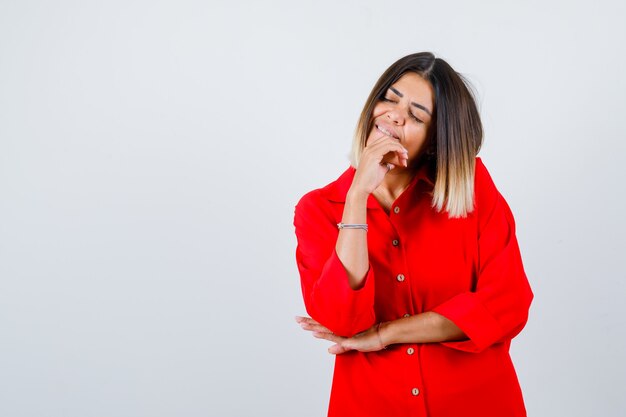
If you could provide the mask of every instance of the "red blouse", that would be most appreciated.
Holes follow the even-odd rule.
[[[515,223],[509,207],[497,189],[480,158],[476,158],[475,185],[475,210],[465,218],[449,219],[446,212],[439,213],[430,206],[433,184],[423,168],[393,204],[388,215],[371,195],[367,203],[369,269],[364,286],[356,291],[349,287],[347,274],[335,251],[338,230],[336,224],[341,221],[346,195],[355,173],[355,168],[349,168],[335,181],[302,197],[296,207],[294,223],[298,242],[296,254],[305,305],[310,316],[338,335],[350,336],[367,329],[377,323],[433,310],[453,321],[468,336],[467,340],[455,342],[392,345],[381,351],[368,353],[353,351],[336,356],[328,416],[390,417],[403,416],[453,417],[513,417],[526,415],[522,394],[509,353],[510,342],[524,327],[533,295],[525,274],[515,234]]]

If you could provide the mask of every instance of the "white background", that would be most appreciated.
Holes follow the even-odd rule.
[[[481,1],[286,1],[282,2],[146,1],[0,1],[0,415],[4,417],[177,416],[325,416],[333,363],[326,344],[301,331],[292,316],[304,313],[294,256],[293,207],[301,195],[336,178],[345,168],[353,129],[367,94],[382,71],[400,56],[423,50],[433,51],[474,82],[487,134],[481,156],[514,213],[527,274],[536,295],[527,329],[513,342],[512,351],[530,416],[620,416],[626,407],[625,221],[626,85],[626,3],[622,1]]]

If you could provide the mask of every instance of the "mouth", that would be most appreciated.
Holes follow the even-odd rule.
[[[384,127],[384,126],[379,125],[375,125],[376,129],[380,132],[386,135],[394,138],[398,140],[399,140],[399,138],[394,132],[389,129]]]

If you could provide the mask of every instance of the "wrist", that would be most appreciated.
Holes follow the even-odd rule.
[[[366,203],[368,198],[369,198],[369,194],[368,192],[357,189],[356,189],[352,187],[348,190],[346,197],[346,201],[351,203],[354,204],[362,203]]]
[[[384,348],[395,343],[393,336],[393,329],[392,322],[382,322],[377,325],[377,330],[378,338],[381,344]]]

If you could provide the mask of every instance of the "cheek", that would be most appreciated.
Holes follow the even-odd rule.
[[[378,102],[374,107],[372,111],[372,118],[376,118],[385,113],[386,109],[386,107],[383,102]]]
[[[408,145],[416,150],[422,147],[425,143],[427,139],[427,134],[426,129],[420,128],[414,128],[407,132],[407,139]]]

